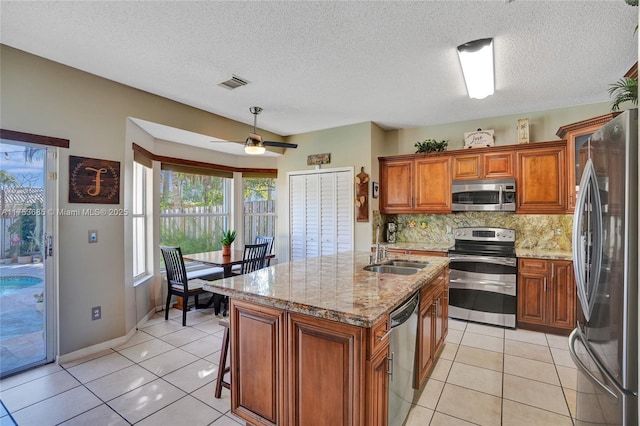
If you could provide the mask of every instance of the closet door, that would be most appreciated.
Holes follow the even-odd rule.
[[[333,254],[353,250],[353,171],[335,171],[294,175],[289,176],[290,202],[291,260],[295,260],[310,257]]]
[[[353,205],[354,195],[354,181],[352,172],[335,172],[336,182],[336,192],[334,197],[336,204],[336,214],[335,218],[336,224],[335,228],[336,232],[335,236],[336,246],[335,252],[339,253],[353,250],[354,204]]]

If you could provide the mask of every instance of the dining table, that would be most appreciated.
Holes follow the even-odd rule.
[[[232,270],[233,266],[243,264],[244,250],[231,250],[229,255],[223,255],[222,249],[216,251],[212,251],[187,254],[183,254],[183,260],[199,262],[208,265],[223,268],[223,276],[226,278],[232,276]],[[221,304],[225,304],[223,312],[223,316],[225,316],[228,307],[228,303],[226,297],[217,295],[215,292],[208,305],[213,304],[215,315],[218,315],[221,309]],[[272,258],[276,256],[273,254],[268,254],[265,258]]]
[[[183,254],[183,259],[185,260],[199,262],[204,264],[223,268],[223,275],[225,278],[231,276],[232,268],[235,265],[241,265],[243,261],[244,251],[242,250],[231,250],[229,255],[223,255],[222,249],[216,251],[212,251],[189,254]]]

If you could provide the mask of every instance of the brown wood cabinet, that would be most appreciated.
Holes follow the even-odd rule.
[[[270,307],[256,303],[231,299],[231,354],[232,358],[231,403],[232,412],[253,425],[293,425],[324,424],[383,426],[388,423],[389,357],[389,316],[385,317],[372,326],[365,328]],[[447,306],[448,298],[448,269],[446,268],[421,289],[420,316],[417,345],[419,368],[415,377],[415,385],[421,387],[432,368],[436,356],[443,346],[448,328]]]
[[[502,147],[497,151],[480,152],[458,151],[452,158],[453,180],[469,180],[499,178],[512,178],[515,176],[514,171],[514,153],[512,147],[506,148]]]
[[[285,311],[256,304],[232,300],[230,333],[231,337],[231,406],[234,413],[252,423],[264,425],[276,425],[285,424],[287,415],[285,411],[285,371],[284,366],[285,352]]]
[[[580,154],[581,150],[585,145],[589,137],[597,130],[620,113],[616,112],[610,113],[560,127],[556,133],[557,136],[567,141],[567,181],[568,203],[568,210],[573,211],[575,207],[575,202],[581,177],[579,172],[584,164],[584,162],[580,163]]]
[[[516,212],[534,214],[558,214],[565,213],[567,208],[566,186],[566,141],[529,144],[526,148],[520,148],[516,149],[517,175],[517,199]]]
[[[416,356],[417,368],[414,380],[414,387],[419,390],[424,384],[432,369],[438,353],[442,349],[448,330],[448,268],[422,288],[420,294],[419,316],[418,321],[418,340],[416,348]]]
[[[384,157],[379,158],[380,174],[380,209],[382,213],[390,214],[401,213],[447,213],[451,211],[451,157],[446,154],[433,154],[427,155],[421,154],[415,155]]]
[[[568,334],[575,326],[576,292],[572,261],[520,258],[518,268],[518,297],[517,326],[534,330]]]
[[[289,425],[308,425],[312,424],[327,425],[357,425],[362,423],[362,410],[364,406],[361,399],[364,391],[364,356],[363,345],[364,330],[358,327],[310,317],[302,314],[290,313],[288,323],[289,342],[288,349],[288,387]],[[380,385],[379,379],[376,375],[375,385]]]
[[[390,158],[380,159],[379,165],[380,179],[380,210],[384,213],[403,213],[412,211],[413,207],[413,190],[414,168],[414,158],[402,157],[400,158]]]

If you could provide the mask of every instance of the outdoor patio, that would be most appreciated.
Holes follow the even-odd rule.
[[[39,312],[36,307],[36,299],[33,294],[41,294],[44,290],[44,269],[42,263],[28,264],[24,265],[13,263],[0,265],[0,277],[18,277],[34,277],[42,279],[39,283],[16,289],[6,290],[3,285],[0,289],[0,367],[2,372],[9,371],[21,365],[29,364],[45,357],[44,312]]]

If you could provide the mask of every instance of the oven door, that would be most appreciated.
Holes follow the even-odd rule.
[[[516,295],[517,260],[513,258],[508,258],[470,255],[450,254],[449,317],[509,327],[515,327],[517,302]]]

